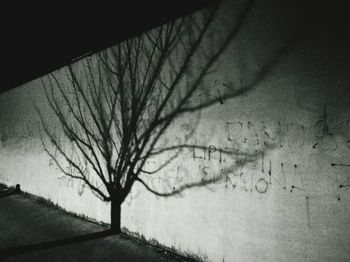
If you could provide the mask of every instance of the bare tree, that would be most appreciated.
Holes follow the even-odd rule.
[[[240,95],[250,90],[252,85],[233,90],[224,96],[214,97],[207,95],[207,99],[198,103],[193,98],[198,90],[208,90],[203,84],[206,76],[212,72],[215,63],[235,36],[252,6],[253,1],[249,1],[237,19],[237,23],[214,49],[203,44],[217,13],[218,5],[168,23],[148,32],[118,44],[104,51],[67,66],[64,70],[65,75],[63,79],[57,72],[50,74],[43,82],[48,103],[58,119],[63,131],[63,139],[50,129],[40,110],[38,112],[41,119],[44,132],[49,141],[42,140],[45,150],[64,174],[69,177],[81,180],[102,200],[111,202],[111,230],[116,233],[121,232],[120,221],[121,205],[130,191],[135,181],[142,183],[148,190],[160,196],[166,196],[176,194],[188,188],[215,182],[217,180],[202,181],[183,186],[172,192],[158,192],[150,186],[141,178],[141,174],[151,175],[161,170],[171,162],[187,144],[159,147],[159,141],[174,121],[185,113],[197,111],[226,99]],[[146,159],[171,151],[175,153],[153,170],[146,170]]]

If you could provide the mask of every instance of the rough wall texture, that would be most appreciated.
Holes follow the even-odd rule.
[[[164,199],[153,195],[137,183],[122,207],[122,227],[184,253],[195,255],[207,261],[350,261],[349,193],[350,139],[350,91],[349,58],[340,28],[318,19],[323,14],[320,10],[309,9],[302,5],[283,5],[278,2],[261,1],[254,8],[236,40],[230,47],[220,61],[217,73],[206,80],[218,92],[227,85],[241,85],[249,82],[260,68],[270,63],[271,67],[251,92],[202,111],[199,123],[191,142],[204,148],[188,148],[161,173],[151,179],[151,185],[159,190],[170,191],[188,181],[224,175],[222,180],[206,187],[189,189],[179,196]],[[100,221],[109,222],[109,206],[101,202],[82,184],[62,176],[42,148],[38,132],[38,118],[33,106],[33,101],[43,109],[46,104],[39,81],[35,81],[0,95],[0,181],[9,184],[20,183],[23,190],[42,196],[70,211],[88,216]],[[197,116],[187,116],[174,125],[165,139],[166,143],[182,140],[182,135],[198,120]],[[238,159],[223,152],[239,148],[252,152],[263,151],[255,160],[238,168]],[[225,18],[236,14],[235,5],[225,2]],[[163,159],[153,159],[148,162],[149,167],[156,166]],[[48,117],[51,113],[48,109],[44,110]]]

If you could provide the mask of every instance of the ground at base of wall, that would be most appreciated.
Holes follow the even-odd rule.
[[[48,202],[30,195],[21,193],[22,194],[12,194],[0,199],[1,212],[0,213],[0,226],[1,230],[0,239],[0,261],[115,261],[192,261],[194,260],[185,258],[163,249],[140,241],[136,241],[135,238],[124,233],[117,235],[111,235],[106,225],[100,225],[68,213],[56,207]]]

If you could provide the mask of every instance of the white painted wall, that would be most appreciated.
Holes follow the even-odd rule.
[[[151,185],[160,190],[166,191],[187,181],[224,174],[222,181],[204,188],[196,188],[185,191],[182,195],[165,199],[152,195],[137,183],[122,207],[122,226],[151,240],[155,240],[163,245],[208,261],[350,261],[350,235],[349,218],[350,212],[349,167],[331,164],[350,164],[350,123],[348,58],[341,44],[311,29],[297,41],[293,42],[295,19],[298,8],[282,7],[275,3],[279,15],[272,16],[268,11],[273,5],[259,2],[239,36],[219,62],[219,71],[206,82],[214,88],[223,88],[223,84],[230,85],[248,82],[259,68],[285,43],[291,43],[268,74],[252,92],[209,108],[202,112],[199,125],[191,142],[201,146],[216,146],[209,161],[208,151],[187,149],[165,170],[152,179]],[[36,80],[0,95],[0,182],[12,185],[20,183],[23,190],[44,197],[72,212],[85,215],[100,221],[109,223],[109,206],[98,200],[83,185],[62,176],[42,148],[37,129],[38,118],[33,106],[33,101],[43,109],[46,104],[40,83]],[[223,154],[220,162],[219,148],[237,148],[265,150],[255,161],[237,170],[235,159]],[[180,139],[186,125],[174,124],[167,138],[170,142]],[[322,131],[324,104],[326,100],[328,133]],[[233,14],[235,5],[226,2],[224,14]],[[194,117],[181,120],[190,125]],[[162,159],[154,159],[158,164]]]

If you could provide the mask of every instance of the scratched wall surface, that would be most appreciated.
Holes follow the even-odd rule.
[[[250,92],[205,109],[200,113],[186,115],[173,124],[161,142],[163,146],[182,143],[195,126],[195,133],[185,142],[195,146],[187,147],[161,172],[145,178],[153,189],[163,192],[171,192],[186,184],[204,179],[209,180],[221,176],[221,180],[204,187],[197,187],[186,190],[180,195],[164,198],[154,196],[137,183],[122,207],[122,227],[185,254],[191,255],[206,261],[350,261],[350,176],[350,91],[349,56],[341,25],[330,22],[323,15],[338,14],[338,9],[325,11],[297,2],[291,4],[278,1],[259,1],[253,8],[235,40],[219,61],[217,71],[206,79],[206,85],[211,87],[211,94],[199,94],[195,99],[203,99],[202,95],[224,95],[228,88],[240,87],[255,82],[254,87]],[[20,183],[23,190],[42,196],[70,211],[109,223],[109,206],[95,198],[83,184],[63,176],[43,150],[38,134],[38,118],[32,102],[40,106],[55,127],[54,116],[47,107],[40,82],[36,80],[0,95],[0,182],[11,184]],[[244,5],[245,1],[226,1],[221,11],[222,19],[230,21]],[[148,160],[147,166],[150,170],[155,169],[165,161],[169,154]],[[262,68],[264,73],[262,77],[256,77]]]

